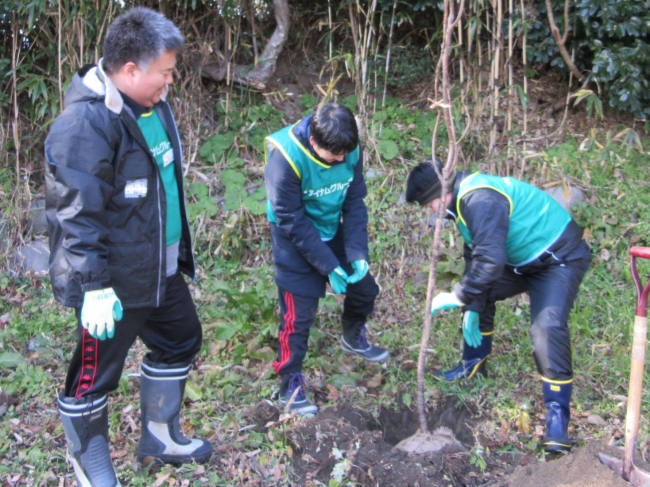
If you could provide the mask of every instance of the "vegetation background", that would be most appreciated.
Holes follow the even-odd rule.
[[[414,408],[415,372],[432,233],[423,213],[403,205],[402,191],[407,169],[430,154],[439,108],[435,98],[442,16],[439,1],[172,0],[133,2],[109,0],[1,0],[0,5],[0,323],[0,438],[0,481],[7,485],[72,485],[54,399],[61,386],[75,338],[72,313],[53,301],[45,273],[23,273],[14,255],[19,247],[41,239],[30,223],[43,188],[43,143],[50,122],[61,110],[64,90],[78,67],[99,60],[105,28],[121,10],[137,4],[158,8],[179,25],[187,38],[171,99],[181,129],[187,162],[186,180],[200,272],[192,287],[205,328],[205,343],[189,385],[185,428],[210,437],[220,446],[213,468],[197,466],[151,470],[138,466],[133,453],[138,431],[137,374],[142,347],[135,346],[111,405],[115,465],[130,485],[285,485],[294,480],[292,446],[284,430],[295,427],[293,418],[280,420],[273,429],[251,428],[245,412],[263,399],[273,399],[278,387],[269,365],[274,355],[278,316],[264,208],[263,137],[328,100],[346,104],[358,114],[367,153],[372,269],[383,289],[371,328],[373,339],[391,350],[393,360],[385,367],[359,365],[337,350],[339,301],[333,294],[324,299],[305,367],[321,404],[349,401],[379,417],[384,409]],[[596,256],[571,317],[576,375],[573,435],[582,444],[597,440],[617,444],[622,438],[635,294],[629,274],[629,246],[650,245],[647,116],[650,111],[650,1],[626,0],[474,0],[468,3],[454,38],[452,70],[454,121],[462,139],[460,166],[519,177],[544,188],[581,189],[586,197],[573,211]],[[527,453],[542,460],[543,407],[529,339],[525,296],[501,305],[490,378],[466,384],[438,384],[427,375],[427,399],[432,407],[449,394],[460,398],[485,420],[474,425],[475,443],[464,460],[483,478],[500,466],[496,452]],[[457,316],[435,320],[428,365],[437,368],[456,363],[461,339]],[[438,288],[445,289],[462,274],[460,237],[447,231],[438,268]],[[648,394],[644,392],[639,451],[646,457],[649,447]],[[446,154],[445,129],[438,125],[437,153]],[[347,485],[352,479],[333,476],[329,485]],[[650,267],[640,262],[642,276],[647,280]]]

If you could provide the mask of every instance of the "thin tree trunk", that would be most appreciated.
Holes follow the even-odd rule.
[[[447,160],[443,168],[442,174],[438,174],[442,184],[441,200],[445,202],[449,189],[449,177],[458,159],[458,140],[453,119],[449,65],[450,53],[453,40],[453,32],[462,17],[464,8],[464,0],[460,1],[458,15],[455,11],[455,0],[444,0],[443,29],[443,41],[441,46],[440,69],[436,69],[436,100],[435,107],[442,112],[449,140],[449,146]],[[421,433],[427,433],[426,413],[424,391],[424,371],[426,363],[426,353],[430,336],[432,319],[430,311],[436,284],[436,273],[444,214],[441,209],[436,222],[433,245],[432,244],[427,295],[424,314],[424,322],[418,362],[417,397],[418,414]],[[435,161],[436,153],[436,142],[440,116],[439,112],[432,138],[432,156]],[[437,88],[437,75],[441,73],[441,91],[439,95]],[[463,138],[469,127],[469,117],[468,122]]]
[[[565,29],[564,34],[560,37],[560,32],[555,22],[551,1],[552,0],[545,0],[550,27],[561,54],[564,61],[578,81],[583,82],[585,77],[576,67],[566,47],[566,42],[568,38],[569,28],[569,0],[565,0],[564,18],[565,20]]]

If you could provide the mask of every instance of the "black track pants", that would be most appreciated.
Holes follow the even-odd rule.
[[[167,278],[166,298],[161,307],[124,310],[123,319],[115,323],[115,332],[113,338],[102,340],[94,339],[79,323],[80,309],[76,310],[78,330],[78,342],[68,369],[65,388],[65,396],[78,398],[90,394],[104,394],[117,388],[127,354],[135,340],[138,336],[148,348],[147,358],[152,362],[162,364],[189,364],[200,349],[202,341],[202,330],[191,295],[184,279],[180,272]]]
[[[491,287],[485,297],[485,305],[479,316],[479,327],[483,334],[493,332],[496,302],[524,292],[529,292],[532,327],[530,331],[537,368],[539,373],[547,379],[564,381],[573,378],[571,343],[568,319],[582,279],[591,262],[591,252],[586,243],[581,240],[572,249],[546,253],[539,259],[523,267],[516,269],[507,265],[502,275]]]
[[[273,364],[274,369],[279,375],[292,373],[301,371],[304,358],[308,348],[309,331],[315,320],[319,298],[306,296],[300,296],[279,287],[280,317],[280,322],[278,344],[278,358]],[[348,285],[343,307],[342,320],[355,323],[362,327],[373,310],[375,299],[379,291],[378,285],[370,273],[367,273],[365,277],[356,284]],[[346,272],[352,273],[348,266],[343,266]]]

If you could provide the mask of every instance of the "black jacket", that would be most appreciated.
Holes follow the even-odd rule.
[[[165,297],[166,246],[165,242],[166,198],[156,163],[131,111],[124,103],[117,89],[99,67],[86,66],[75,75],[65,95],[64,110],[53,123],[45,142],[46,215],[49,227],[50,251],[50,274],[55,298],[65,306],[81,307],[85,291],[113,287],[124,308],[158,307]],[[181,196],[182,236],[179,246],[178,268],[193,278],[194,266],[190,232],[185,210],[182,182],[182,155],[180,139],[169,104],[161,100],[155,107],[173,145],[176,175]]]
[[[356,165],[353,180],[348,188],[342,210],[342,221],[337,235],[331,242],[323,242],[314,225],[305,214],[301,193],[301,181],[279,150],[274,150],[269,156],[265,169],[265,180],[268,197],[279,224],[271,223],[271,237],[275,268],[275,280],[279,286],[296,294],[316,297],[325,295],[325,281],[321,276],[327,276],[340,264],[339,259],[349,262],[357,260],[368,260],[368,217],[366,205],[363,200],[368,193],[363,175],[363,153],[360,147],[359,154],[359,161]],[[310,148],[309,139],[309,125],[312,115],[301,120],[294,128],[293,132],[304,147]],[[343,250],[344,255],[338,256],[339,250]]]
[[[466,305],[461,309],[483,312],[488,289],[501,277],[506,266],[506,241],[509,229],[510,205],[506,197],[492,189],[482,188],[467,193],[460,201],[461,212],[472,235],[473,247],[464,246],[464,258],[466,266],[462,280],[454,286],[455,295]],[[583,231],[573,219],[562,234],[549,248],[560,260],[570,259],[573,250],[579,247],[582,242]],[[460,182],[468,176],[470,172],[463,172],[456,175],[451,203],[447,208],[446,218],[456,220],[457,199]],[[526,274],[543,270],[546,264],[538,259],[515,271],[521,274]]]

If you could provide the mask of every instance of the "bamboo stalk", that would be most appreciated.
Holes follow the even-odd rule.
[[[523,108],[523,130],[522,134],[523,144],[522,148],[524,156],[521,164],[519,178],[523,177],[526,164],[526,159],[525,157],[527,148],[526,144],[528,119],[527,114],[528,94],[527,71],[527,28],[525,22],[524,0],[520,0],[521,7],[522,25],[523,32],[522,43],[522,60],[524,69],[523,78],[523,88],[526,104]]]
[[[507,156],[508,163],[506,166],[506,174],[510,176],[510,162],[513,156],[512,137],[512,128],[513,110],[514,96],[513,73],[513,64],[512,60],[513,54],[513,21],[512,17],[514,12],[513,4],[513,0],[509,0],[508,31],[508,103],[507,132],[508,143]]]
[[[397,0],[394,0],[391,18],[391,23],[390,27],[388,44],[386,60],[385,69],[384,83],[382,99],[382,107],[384,107],[386,98],[387,88],[387,79],[390,68],[390,63],[392,48],[392,43],[393,37],[395,16],[396,10]]]
[[[19,117],[20,115],[18,107],[17,76],[17,70],[19,63],[19,59],[21,48],[18,40],[23,37],[19,35],[19,31],[16,19],[15,11],[12,17],[12,56],[11,60],[12,70],[12,89],[14,116],[12,126],[12,132],[14,141],[15,157],[15,167],[16,185],[20,180],[20,157],[21,141],[19,127]],[[16,196],[20,192],[15,192]]]
[[[328,0],[328,17],[329,39],[329,59],[330,63],[332,61],[333,53],[333,43],[332,36],[333,38],[332,27],[332,11],[331,0]]]
[[[63,109],[63,99],[62,76],[62,38],[63,34],[62,23],[62,13],[61,0],[58,3],[58,16],[57,23],[58,37],[57,41],[58,71],[58,81],[59,103],[59,111],[61,112]]]

